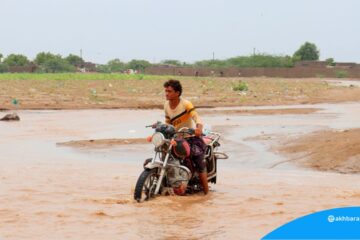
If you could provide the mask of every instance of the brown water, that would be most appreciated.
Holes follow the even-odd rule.
[[[0,239],[208,239],[258,239],[277,227],[297,217],[317,211],[335,207],[359,205],[360,197],[360,176],[318,172],[297,168],[290,163],[280,165],[272,170],[268,168],[277,162],[283,161],[285,157],[269,151],[270,145],[275,143],[271,139],[264,141],[246,140],[255,136],[288,135],[301,135],[318,129],[333,128],[340,129],[360,127],[360,104],[356,103],[336,105],[323,104],[312,106],[325,110],[308,115],[234,116],[204,116],[204,121],[215,130],[223,133],[223,150],[229,154],[230,159],[219,162],[218,184],[211,186],[211,192],[207,197],[201,194],[183,197],[158,197],[154,200],[141,204],[133,201],[133,188],[142,169],[141,165],[144,159],[152,156],[152,145],[136,145],[97,149],[76,149],[55,146],[57,142],[88,139],[142,137],[151,134],[151,130],[142,127],[162,118],[162,112],[157,110],[93,110],[71,111],[18,111],[22,121],[13,123],[0,122],[1,137],[0,142]]]

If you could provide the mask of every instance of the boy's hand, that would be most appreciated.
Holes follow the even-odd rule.
[[[196,128],[195,131],[195,136],[200,137],[202,134],[202,130],[200,128]]]

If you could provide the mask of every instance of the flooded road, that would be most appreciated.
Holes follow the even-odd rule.
[[[78,149],[57,146],[55,143],[76,140],[147,137],[152,131],[143,127],[164,118],[161,110],[103,110],[19,111],[20,122],[0,122],[0,164],[0,239],[192,239],[258,239],[277,227],[300,216],[329,208],[359,205],[360,197],[360,176],[318,172],[297,167],[290,162],[271,168],[274,164],[284,161],[286,157],[269,150],[276,142],[274,136],[300,136],[313,131],[332,128],[340,130],[360,127],[360,103],[343,104],[319,104],[306,106],[321,109],[315,113],[300,115],[225,115],[221,112],[229,108],[215,108],[213,114],[203,116],[203,120],[208,127],[223,134],[222,149],[231,157],[227,160],[219,161],[218,184],[211,186],[211,193],[205,197],[201,194],[183,197],[160,197],[140,205],[133,201],[133,191],[137,178],[142,170],[142,163],[145,158],[152,157],[152,145],[129,145],[92,149],[88,148]],[[261,109],[284,108],[289,106],[275,106]],[[248,107],[230,109],[260,109]],[[301,108],[305,106],[292,106],[290,108]]]

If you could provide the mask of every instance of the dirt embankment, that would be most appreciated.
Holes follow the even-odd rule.
[[[323,131],[315,132],[309,135],[302,136],[301,138],[292,141],[284,147],[280,148],[280,152],[290,154],[290,160],[293,159],[293,161],[303,166],[323,171],[333,171],[343,173],[360,173],[360,129],[348,129],[350,130],[338,131]]]
[[[133,80],[126,79],[104,80],[35,80],[0,80],[0,109],[83,109],[140,108],[162,108],[164,100],[163,86],[164,78]],[[184,89],[183,96],[192,102],[196,107],[203,106],[247,106],[304,104],[330,102],[360,101],[360,87],[352,86],[335,86],[320,78],[303,79],[259,78],[201,78],[179,77]],[[248,87],[246,91],[234,91],[233,88],[244,84]]]

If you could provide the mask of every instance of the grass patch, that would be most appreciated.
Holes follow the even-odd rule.
[[[339,78],[346,78],[347,76],[347,72],[343,70],[340,70],[336,71],[336,77]]]
[[[236,91],[248,91],[248,86],[246,82],[243,82],[241,80],[238,84],[233,86],[233,90]]]

